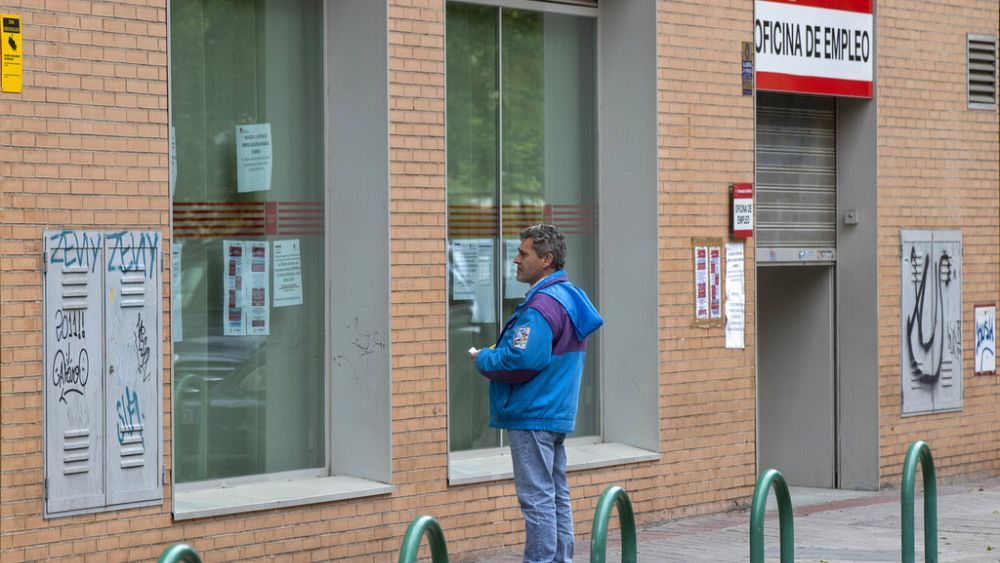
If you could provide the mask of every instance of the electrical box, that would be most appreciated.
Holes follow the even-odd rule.
[[[902,415],[908,415],[961,410],[963,406],[962,331],[963,305],[962,289],[964,277],[962,239],[962,231],[932,230],[901,230],[900,307],[900,365],[902,373]]]
[[[127,231],[107,232],[62,230],[44,232],[44,339],[44,516],[50,517],[162,503],[162,339],[161,286],[162,255],[160,234],[152,231]]]

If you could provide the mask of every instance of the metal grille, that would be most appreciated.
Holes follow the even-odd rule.
[[[756,196],[758,260],[766,262],[834,261],[836,249],[836,115],[834,98],[770,93],[759,93],[757,110],[756,163],[757,192]]]
[[[995,37],[974,35],[970,34],[968,38],[968,99],[969,107],[975,109],[997,109],[997,46]]]

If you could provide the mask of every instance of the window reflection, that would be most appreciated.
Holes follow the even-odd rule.
[[[323,226],[324,191],[323,142],[322,4],[317,0],[289,2],[273,0],[175,0],[171,2],[171,119],[176,139],[176,165],[173,204],[173,238],[179,258],[172,315],[174,330],[174,466],[177,483],[322,467],[325,463],[324,408],[325,272]],[[297,299],[275,300],[274,254],[277,242],[294,246],[299,258],[297,282],[289,291],[301,293],[301,305]],[[240,152],[237,126],[247,126],[269,144],[267,157]],[[258,252],[247,251],[245,273],[236,272],[226,254],[227,245],[253,242]],[[255,324],[234,322],[233,310],[266,314]],[[254,155],[269,166],[269,173],[252,168],[240,159]],[[240,291],[246,302],[234,299]]]
[[[457,3],[447,4],[448,218],[449,250],[449,426],[451,451],[502,446],[501,432],[488,427],[488,384],[468,358],[467,349],[494,343],[502,323],[522,299],[528,287],[514,279],[512,263],[522,229],[541,222],[555,223],[566,232],[569,251],[566,269],[571,279],[597,300],[595,132],[594,20],[587,18]],[[576,435],[599,435],[599,404],[596,337],[591,339],[585,368]]]

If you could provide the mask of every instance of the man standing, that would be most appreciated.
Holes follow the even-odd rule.
[[[508,431],[517,496],[525,519],[526,539],[523,562],[571,562],[574,547],[573,523],[566,471],[565,435],[574,431],[587,337],[603,324],[603,320],[585,293],[569,282],[563,269],[566,255],[565,235],[552,225],[543,224],[526,228],[520,235],[521,243],[514,262],[517,266],[516,280],[532,285],[526,297],[509,318],[495,345],[489,349],[469,350],[478,370],[490,380],[490,425]]]

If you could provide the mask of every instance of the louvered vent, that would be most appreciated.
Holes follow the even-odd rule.
[[[970,109],[987,109],[992,110],[997,108],[997,42],[995,37],[968,34],[968,104]]]

